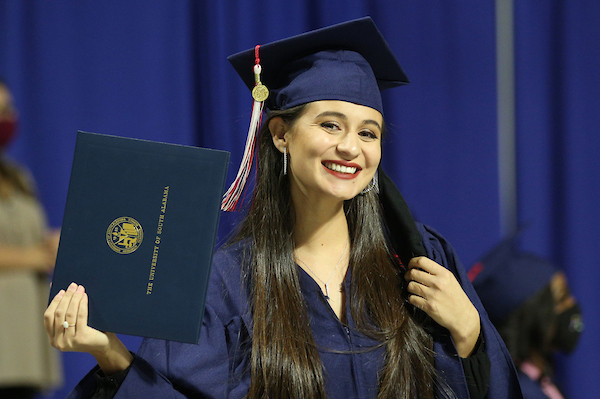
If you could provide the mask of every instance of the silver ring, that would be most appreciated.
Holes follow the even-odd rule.
[[[64,321],[63,324],[63,328],[66,329],[70,327],[75,327],[75,324],[70,324],[66,321]]]

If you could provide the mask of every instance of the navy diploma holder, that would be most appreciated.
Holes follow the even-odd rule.
[[[78,132],[50,300],[62,289],[66,289],[71,282],[84,285],[89,298],[89,325],[100,330],[131,335],[194,343],[199,341],[205,301],[220,214],[220,209],[229,159],[229,152],[90,133]]]

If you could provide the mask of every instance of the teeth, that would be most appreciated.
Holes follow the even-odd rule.
[[[341,173],[352,174],[356,173],[357,168],[355,167],[349,167],[337,164],[330,162],[328,162],[324,164],[328,169],[336,171]]]

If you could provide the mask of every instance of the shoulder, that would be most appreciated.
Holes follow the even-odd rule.
[[[211,279],[213,284],[218,281],[225,283],[239,282],[240,278],[247,270],[247,266],[252,256],[248,240],[244,240],[225,245],[221,247],[214,253],[212,262]]]
[[[426,247],[429,246],[444,246],[449,245],[448,241],[436,230],[432,227],[428,225],[418,222],[416,222],[417,228],[422,237],[423,243]]]
[[[223,247],[216,251],[213,258],[209,283],[206,302],[215,312],[222,321],[226,322],[231,318],[246,312],[248,307],[248,291],[246,274],[248,269],[243,266],[248,262],[249,254],[248,242],[244,241],[240,241]]]
[[[213,258],[213,268],[222,269],[226,269],[233,264],[240,266],[245,256],[248,251],[249,247],[247,240],[243,240],[229,244],[225,244],[215,251]]]
[[[440,264],[455,271],[456,265],[458,261],[456,254],[452,246],[440,233],[430,226],[417,222],[417,228],[422,238],[422,242],[428,257]]]

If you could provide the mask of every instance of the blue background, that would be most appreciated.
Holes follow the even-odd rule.
[[[0,0],[0,74],[11,86],[21,118],[20,133],[8,153],[33,171],[52,226],[61,226],[77,130],[217,148],[232,152],[228,183],[232,181],[241,158],[253,100],[225,57],[230,54],[303,31],[367,15],[372,16],[409,76],[412,84],[383,94],[389,133],[384,148],[384,166],[399,186],[417,219],[436,228],[451,241],[467,268],[504,236],[498,173],[504,159],[498,159],[495,13],[494,2],[472,0],[415,2],[392,0],[268,0],[264,1],[78,0],[37,1]],[[600,4],[595,0],[568,2],[560,0],[519,0],[514,8],[517,171],[517,223],[530,225],[521,238],[523,248],[551,258],[565,270],[573,292],[583,306],[587,326],[576,353],[562,360],[557,381],[571,398],[600,398],[599,363],[599,282],[596,250],[600,243],[599,180],[600,82],[598,71],[600,63]],[[66,383],[54,396],[63,397],[94,363],[88,354],[64,354]],[[222,217],[221,238],[236,220],[235,214]],[[139,338],[123,337],[133,351],[139,343]]]

